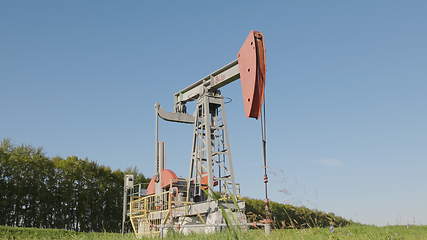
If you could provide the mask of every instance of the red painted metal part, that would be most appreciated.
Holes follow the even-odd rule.
[[[202,189],[207,190],[208,188],[208,176],[206,172],[202,173],[201,182],[200,180],[202,187]],[[214,181],[213,186],[217,186],[218,184],[218,182],[214,176]]]
[[[262,104],[264,100],[264,94],[266,70],[265,61],[264,37],[262,33],[257,31],[251,31],[244,42],[238,54],[238,62],[240,74],[242,93],[245,113],[247,117],[258,119],[260,115]]]
[[[162,178],[160,184],[162,189],[163,188],[169,186],[171,182],[174,183],[175,183],[178,181],[178,177],[177,176],[173,171],[168,169],[164,169],[162,172]],[[155,192],[155,186],[157,178],[157,176],[153,176],[155,177],[152,177],[147,188],[147,195],[154,194]]]

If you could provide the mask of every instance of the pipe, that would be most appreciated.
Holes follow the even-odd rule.
[[[161,141],[157,142],[159,143],[158,150],[159,148],[159,170],[161,176],[162,172],[165,168],[165,142]]]

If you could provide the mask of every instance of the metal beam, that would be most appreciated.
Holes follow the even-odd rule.
[[[189,101],[192,101],[198,98],[203,92],[205,86],[209,90],[213,90],[218,89],[240,78],[240,73],[237,59],[230,63],[224,66],[203,78],[192,84],[180,91],[175,94],[175,105],[181,103],[185,103]]]

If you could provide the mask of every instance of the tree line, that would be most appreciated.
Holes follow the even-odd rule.
[[[41,148],[37,148],[27,145],[14,145],[6,138],[0,142],[0,225],[24,227],[57,228],[78,231],[96,231],[119,232],[121,227],[123,192],[123,183],[124,175],[129,173],[134,174],[136,183],[147,183],[149,179],[135,169],[121,170],[115,170],[92,161],[74,156],[64,158],[58,157],[49,158],[43,152]],[[339,226],[348,225],[350,221],[332,214],[315,211],[302,207],[298,207],[272,202],[271,205],[274,227],[283,228],[327,227],[332,224]],[[246,198],[246,210],[249,220],[253,221],[262,220],[265,216],[264,205],[263,201]]]
[[[73,156],[64,158],[58,157],[48,158],[41,149],[25,145],[17,146],[11,144],[9,140],[5,139],[0,144],[0,225],[46,228],[58,228],[79,231],[98,231],[119,232],[121,228],[123,179],[126,173],[136,174],[136,182],[148,182],[142,174],[136,173],[136,169],[125,172],[120,170],[112,171],[109,167],[103,166],[91,161]]]

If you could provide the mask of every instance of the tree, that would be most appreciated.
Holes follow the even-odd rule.
[[[59,157],[47,158],[41,148],[36,148],[26,145],[14,146],[7,138],[0,142],[0,214],[5,217],[0,218],[0,225],[51,228],[59,228],[80,231],[98,231],[119,232],[121,225],[123,180],[125,172],[120,170],[113,171],[108,167],[100,165],[88,159],[82,159],[76,156],[71,156],[64,159]],[[133,172],[137,181],[149,182],[136,168],[132,168],[125,173]]]

